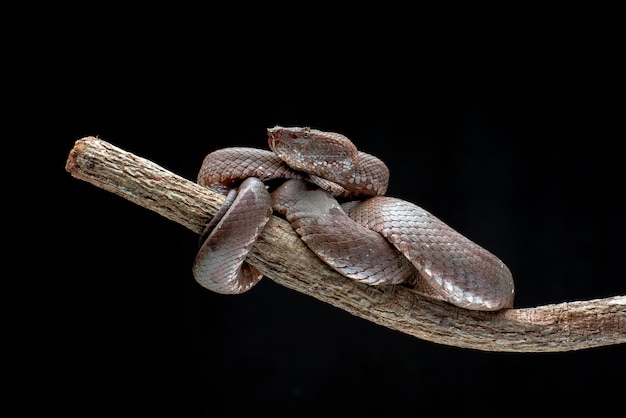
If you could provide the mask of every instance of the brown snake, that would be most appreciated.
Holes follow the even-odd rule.
[[[390,284],[408,286],[423,294],[467,309],[492,311],[513,307],[514,285],[511,272],[500,259],[462,235],[428,212],[412,203],[385,195],[388,184],[389,172],[385,164],[376,157],[357,150],[351,141],[341,134],[306,128],[276,126],[267,130],[270,151],[252,148],[226,148],[215,151],[205,157],[198,175],[198,184],[229,194],[223,206],[207,227],[201,237],[202,243],[193,265],[194,278],[203,286],[218,293],[232,294],[245,292],[262,278],[261,273],[245,262],[245,257],[274,211],[286,218],[308,247],[329,266],[348,278],[372,285]]]

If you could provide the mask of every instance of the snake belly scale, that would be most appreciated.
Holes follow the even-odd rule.
[[[273,212],[285,217],[308,247],[323,261],[345,277],[371,285],[389,284],[407,286],[423,294],[466,309],[493,311],[513,307],[514,284],[511,272],[499,258],[453,229],[432,214],[413,203],[386,195],[390,170],[381,160],[357,149],[353,143],[342,134],[303,127],[275,127],[267,129],[269,150],[237,147],[216,150],[205,157],[198,175],[198,184],[222,191],[231,190],[230,197],[203,233],[201,245],[192,269],[195,279],[203,286],[218,293],[235,294],[247,291],[261,279],[261,274],[244,259]]]

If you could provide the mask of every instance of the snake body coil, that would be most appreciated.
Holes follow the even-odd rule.
[[[514,285],[511,273],[504,263],[490,252],[471,241],[422,208],[409,202],[384,195],[388,184],[389,172],[385,164],[376,157],[360,151],[343,135],[306,128],[288,128],[277,126],[268,130],[268,141],[271,151],[248,148],[227,148],[216,151],[206,156],[198,176],[198,183],[207,187],[238,188],[237,196],[210,225],[210,230],[197,255],[193,269],[194,276],[201,285],[219,293],[242,293],[261,280],[261,274],[245,262],[245,257],[273,211],[283,214],[311,250],[328,265],[348,278],[372,285],[391,284],[406,285],[425,295],[468,309],[493,311],[513,307]],[[262,182],[276,181],[282,182],[269,194]]]

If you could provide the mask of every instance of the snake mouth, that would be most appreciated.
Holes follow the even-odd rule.
[[[309,136],[310,128],[288,128],[280,126],[275,126],[275,127],[267,129],[268,140],[268,144],[271,150],[284,160],[287,155],[292,155],[296,149],[295,155],[299,155],[301,154],[297,151],[304,146],[301,144],[309,141]]]
[[[274,147],[276,138],[275,134],[277,127],[273,127],[275,128],[267,128],[268,143],[271,150]]]
[[[268,143],[269,147],[273,150],[277,147],[281,145],[285,146],[284,142],[281,140],[281,136],[284,134],[285,130],[282,126],[276,126],[272,128],[267,128]]]

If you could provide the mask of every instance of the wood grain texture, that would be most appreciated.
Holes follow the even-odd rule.
[[[560,303],[528,308],[516,308],[493,312],[470,311],[428,298],[400,285],[370,286],[346,279],[322,263],[305,245],[284,219],[273,216],[246,260],[275,282],[380,325],[435,343],[487,351],[518,352],[563,352],[626,343],[626,296]],[[170,172],[151,161],[132,154],[96,137],[85,137],[76,142],[67,159],[65,168],[74,177],[120,196],[132,202],[155,212],[199,234],[224,201],[224,196]],[[76,204],[79,211],[81,203],[78,195]]]

